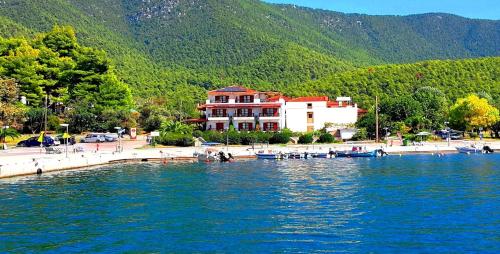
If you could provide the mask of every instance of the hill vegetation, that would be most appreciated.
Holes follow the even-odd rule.
[[[493,56],[499,56],[500,21],[474,20],[446,14],[430,14],[407,16],[376,16],[349,14],[305,8],[289,5],[273,5],[254,0],[198,0],[188,1],[170,0],[134,1],[116,0],[45,0],[0,1],[0,35],[4,37],[17,36],[31,37],[36,33],[49,31],[56,24],[73,26],[82,45],[105,50],[110,58],[120,79],[131,86],[133,93],[137,99],[164,95],[180,84],[205,89],[233,84],[254,85],[269,88],[280,86],[296,85],[313,80],[323,80],[339,72],[353,71],[357,68],[382,64],[408,63],[430,59],[452,59]]]

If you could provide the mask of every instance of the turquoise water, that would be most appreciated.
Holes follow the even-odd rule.
[[[148,164],[124,165],[19,178],[0,180],[0,252],[40,253],[107,252],[212,252],[253,253],[286,252],[403,253],[469,252],[500,253],[500,154],[490,155],[448,155],[444,157],[420,155],[398,157],[294,161],[253,161],[224,164]]]

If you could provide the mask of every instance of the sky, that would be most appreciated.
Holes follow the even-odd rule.
[[[442,12],[449,13],[471,18],[489,19],[500,20],[500,0],[264,0],[265,2],[274,3],[279,3],[294,4],[309,7],[336,11],[348,13],[358,13],[376,15],[401,15],[416,14],[434,12]]]

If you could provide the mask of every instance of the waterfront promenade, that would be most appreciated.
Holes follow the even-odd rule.
[[[116,152],[116,143],[100,144],[98,150],[96,144],[77,144],[84,147],[84,152],[75,153],[70,145],[68,156],[64,151],[64,146],[59,147],[63,152],[59,154],[47,154],[39,148],[18,148],[0,152],[0,178],[82,168],[116,163],[137,162],[171,163],[181,161],[196,161],[192,154],[196,152],[203,152],[207,147],[178,147],[144,148],[145,141],[124,141],[122,152]],[[455,147],[464,145],[464,141],[454,141],[449,145],[445,142],[427,142],[422,145],[414,146],[391,146],[379,143],[348,144],[294,145],[270,145],[244,146],[221,146],[211,148],[233,154],[238,159],[250,159],[257,151],[305,152],[327,152],[331,150],[349,150],[354,146],[360,146],[369,150],[381,148],[391,155],[399,155],[417,153],[427,153],[439,155],[457,152]],[[481,142],[475,141],[479,144],[486,144],[496,151],[500,150],[500,142],[494,141]],[[474,143],[473,140],[467,143]]]

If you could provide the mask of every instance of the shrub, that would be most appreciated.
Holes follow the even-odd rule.
[[[291,134],[291,133],[281,131],[283,132],[276,132],[270,137],[269,142],[271,144],[286,144],[290,142]]]
[[[143,129],[148,132],[159,130],[163,122],[162,116],[154,115],[149,117],[144,121],[143,125]]]
[[[216,131],[205,131],[202,136],[207,142],[213,142],[224,143],[226,142],[225,137],[226,136],[221,133]]]
[[[194,141],[191,135],[187,134],[174,133],[170,132],[165,132],[161,134],[161,135],[158,139],[158,143],[169,146],[179,146],[183,147],[192,146],[194,145]]]
[[[264,136],[258,132],[242,132],[241,135],[241,144],[245,145],[249,145],[258,142],[260,142],[258,138],[258,135],[261,135],[262,138]],[[267,141],[262,141],[265,142],[269,142]]]
[[[335,140],[333,136],[329,133],[324,133],[320,135],[318,142],[321,143],[333,143]]]
[[[199,130],[197,130],[193,131],[193,135],[192,133],[193,137],[197,138],[202,137],[203,137],[203,132]]]
[[[220,143],[224,143],[228,142],[229,144],[236,145],[241,143],[240,133],[239,133],[236,131],[231,131],[231,130],[227,132],[222,134],[224,138],[224,141]]]
[[[48,115],[47,120],[47,126],[49,130],[62,130],[60,124],[60,120],[57,116],[53,115]],[[64,131],[66,131],[65,128]]]
[[[359,128],[356,133],[353,137],[352,140],[357,141],[367,140],[368,138],[368,133],[366,128]]]
[[[311,144],[313,141],[313,134],[311,133],[306,133],[308,134],[304,134],[299,137],[298,143],[301,144]]]
[[[274,134],[270,132],[266,132],[258,131],[253,133],[255,137],[254,143],[269,143],[271,138],[273,135]]]

